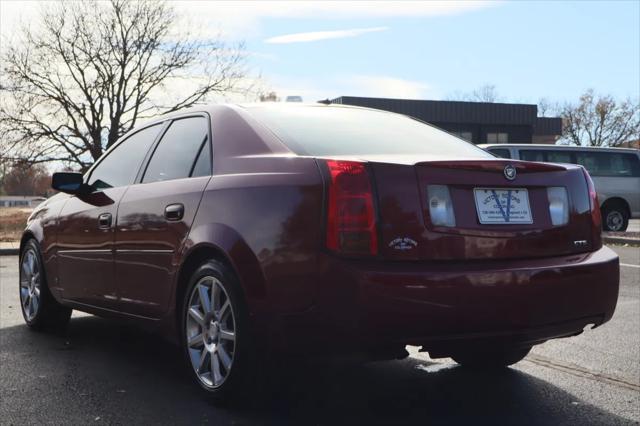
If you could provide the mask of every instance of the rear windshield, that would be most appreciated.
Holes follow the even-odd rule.
[[[316,106],[271,106],[253,106],[247,107],[253,116],[269,128],[294,152],[299,155],[320,156],[343,155],[404,155],[425,154],[434,156],[447,156],[493,158],[490,154],[461,139],[423,123],[402,115],[372,110],[342,107]]]

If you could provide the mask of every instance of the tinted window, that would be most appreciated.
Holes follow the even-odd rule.
[[[572,153],[568,151],[552,150],[546,152],[547,160],[548,162],[563,163],[573,163]]]
[[[90,175],[89,184],[95,189],[102,189],[129,185],[133,183],[144,158],[162,127],[158,124],[142,130],[129,137],[117,146],[94,168]]]
[[[539,150],[520,150],[519,153],[520,160],[529,161],[535,161],[544,162],[545,160],[544,152]]]
[[[428,154],[429,156],[485,158],[492,158],[490,154],[475,146],[438,129],[402,115],[372,110],[345,107],[272,105],[246,107],[250,112],[274,132],[291,150],[300,155],[324,156],[339,155],[393,155]]]
[[[202,146],[196,162],[194,166],[193,170],[191,174],[192,177],[207,176],[211,175],[211,162],[210,145],[206,139]]]
[[[508,149],[492,149],[489,151],[499,157],[504,158],[512,158]]]
[[[640,165],[637,155],[626,153],[602,152],[585,151],[576,153],[577,163],[584,166],[592,176],[611,177],[636,177],[640,176]]]
[[[207,120],[203,117],[193,117],[174,121],[165,133],[153,154],[144,175],[143,183],[177,179],[189,177],[200,149],[207,138],[208,134]]]

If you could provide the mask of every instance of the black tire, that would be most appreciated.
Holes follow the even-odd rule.
[[[623,232],[627,229],[629,221],[629,214],[625,206],[618,202],[613,203],[607,204],[602,208],[602,222],[603,230],[613,232]]]
[[[73,310],[62,305],[55,300],[48,287],[46,274],[40,248],[38,244],[33,238],[26,242],[20,255],[19,272],[19,293],[21,309],[24,319],[29,328],[36,331],[49,330],[59,332],[65,330]],[[37,302],[35,307],[31,298],[38,292]],[[30,270],[37,271],[38,277],[34,280]],[[33,259],[33,268],[28,267]],[[33,282],[32,287],[28,286]]]
[[[476,369],[498,369],[505,368],[518,362],[525,358],[530,351],[532,347],[498,347],[500,348],[476,349],[471,349],[457,353],[452,356],[453,360],[464,367]]]
[[[238,280],[233,270],[224,263],[213,259],[205,262],[192,273],[184,295],[181,313],[181,343],[189,372],[194,381],[199,385],[214,402],[222,402],[227,403],[239,401],[240,396],[246,396],[256,383],[256,365],[252,350],[253,342],[249,325],[249,318],[247,306]],[[196,323],[189,313],[189,309],[195,306],[190,303],[199,290],[195,288],[201,284],[205,284],[212,278],[224,288],[224,295],[231,305],[231,312],[234,327],[233,332],[234,338],[232,351],[230,342],[222,340],[223,326],[216,327],[216,341],[208,342],[207,338],[213,338],[208,334],[213,328],[206,329],[199,325],[197,331],[187,328]],[[227,372],[221,384],[208,383],[196,369],[193,359],[196,351],[200,351],[199,357],[207,347],[223,345],[226,353],[231,355],[232,362],[229,370],[225,371],[219,349],[215,349],[204,356],[209,358],[209,367],[210,375],[209,379],[213,382],[213,357],[219,358],[218,373]],[[218,323],[222,324],[223,320],[215,317],[215,305],[210,314],[204,314],[202,323],[207,324]],[[199,335],[203,335],[202,349],[189,344],[189,339]],[[225,330],[230,330],[228,317],[227,315]],[[205,310],[197,308],[201,313]]]

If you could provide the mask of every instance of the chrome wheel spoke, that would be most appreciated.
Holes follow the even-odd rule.
[[[235,341],[235,334],[234,332],[222,329],[220,329],[219,333],[220,339]]]
[[[23,274],[29,279],[31,278],[30,273],[31,272],[29,268],[28,262],[24,261],[26,260],[26,255],[24,260],[23,258],[22,270]]]
[[[218,385],[219,384],[223,381],[223,377],[221,373],[220,366],[220,361],[219,357],[217,353],[213,353],[211,356],[211,372],[212,378],[214,385]]]
[[[204,344],[204,340],[203,335],[204,334],[200,333],[189,338],[188,343],[189,347],[192,348],[198,348],[203,346]]]
[[[222,289],[221,284],[216,280],[214,280],[212,285],[211,292],[211,305],[213,310],[215,311],[219,311],[219,305],[220,307]]]
[[[230,367],[232,362],[231,358],[226,351],[222,345],[218,345],[216,349],[217,349],[217,353],[224,368],[228,371]]]
[[[202,284],[198,285],[199,298],[201,307],[202,307],[205,314],[209,313],[211,310],[210,296],[207,293],[207,288]]]
[[[190,317],[194,319],[201,327],[204,327],[204,318],[200,312],[197,308],[192,306],[189,310],[188,312]]]
[[[219,321],[222,321],[230,306],[230,303],[228,299],[224,304],[217,312],[216,316]]]
[[[207,348],[203,348],[201,352],[200,357],[198,362],[197,371],[200,375],[204,372],[204,368],[206,365],[206,361],[207,355],[210,353],[205,349]]]

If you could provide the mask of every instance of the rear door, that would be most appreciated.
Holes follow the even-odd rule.
[[[162,125],[153,125],[137,132],[120,143],[111,151],[105,155],[90,173],[86,182],[94,189],[87,195],[70,197],[60,213],[57,238],[58,244],[59,286],[63,288],[63,298],[77,302],[102,307],[113,308],[116,301],[116,290],[114,282],[114,259],[113,250],[115,225],[118,204],[129,185],[134,182],[144,158],[160,132]]]
[[[158,318],[166,311],[170,297],[171,285],[178,263],[178,253],[188,234],[205,188],[211,176],[211,141],[208,116],[202,115],[177,119],[172,121],[156,146],[139,183],[130,187],[120,203],[117,218],[115,268],[120,311],[147,317]]]

